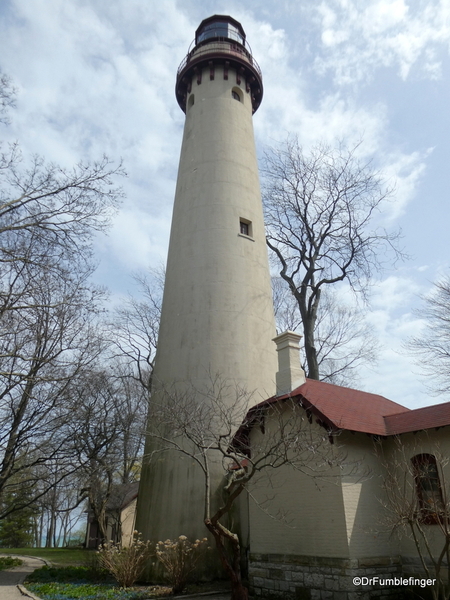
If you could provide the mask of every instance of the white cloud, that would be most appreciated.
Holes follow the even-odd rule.
[[[113,258],[126,267],[132,264],[134,269],[142,269],[153,263],[157,263],[165,247],[165,240],[169,233],[167,216],[161,219],[154,218],[135,208],[131,211],[124,209],[114,223],[110,236],[102,241],[106,252],[114,254],[109,259]]]
[[[318,74],[324,74],[330,71],[334,73],[334,80],[339,86],[372,79],[375,69],[382,67],[394,67],[402,79],[408,78],[412,68],[416,67],[421,77],[437,78],[440,74],[442,57],[448,55],[448,45],[450,40],[449,7],[447,3],[436,0],[425,3],[415,2],[413,11],[403,0],[369,0],[361,3],[356,0],[328,0],[327,3],[321,3],[316,10],[320,24],[321,38],[323,46],[321,54],[317,56],[315,63]]]
[[[382,167],[383,175],[388,184],[394,187],[393,201],[385,205],[384,216],[391,221],[399,218],[405,211],[408,203],[415,195],[417,191],[419,183],[425,174],[426,166],[426,161],[434,149],[430,148],[426,151],[422,152],[414,152],[410,154],[405,154],[399,151],[385,156],[382,162]]]
[[[365,9],[365,19],[370,25],[372,32],[383,32],[399,24],[407,18],[407,15],[409,9],[403,0],[381,0],[370,5]]]
[[[371,289],[371,304],[375,310],[383,309],[389,313],[401,307],[410,305],[413,296],[417,296],[420,293],[421,289],[415,281],[409,277],[395,275],[391,275],[386,278],[375,283]]]
[[[414,408],[430,404],[433,400],[429,398],[418,367],[407,350],[406,343],[410,337],[417,336],[425,325],[422,319],[411,312],[411,307],[420,305],[419,294],[424,290],[411,276],[405,275],[401,276],[391,275],[376,283],[372,291],[371,305],[373,309],[367,314],[367,319],[380,343],[379,359],[375,369],[366,368],[361,373],[365,383],[365,389],[376,392],[410,408]]]

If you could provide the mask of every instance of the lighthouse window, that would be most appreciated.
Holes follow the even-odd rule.
[[[241,100],[240,96],[237,92],[233,90],[232,93],[232,98],[240,102]]]
[[[240,234],[244,236],[252,238],[251,237],[253,236],[252,225],[251,221],[248,220],[243,218],[240,218]]]
[[[245,41],[243,36],[239,30],[233,24],[223,21],[214,21],[204,26],[198,35],[196,44],[212,38],[222,38],[234,40],[244,45]]]

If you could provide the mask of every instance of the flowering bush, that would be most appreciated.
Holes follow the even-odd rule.
[[[146,562],[150,555],[150,542],[143,542],[140,538],[139,532],[134,532],[135,534],[132,542],[128,548],[112,542],[106,543],[100,546],[98,552],[99,561],[100,565],[110,573],[121,587],[128,587],[132,586],[142,573]]]
[[[189,577],[195,569],[197,564],[207,548],[207,538],[190,542],[185,535],[181,535],[175,540],[167,540],[163,542],[158,542],[156,546],[156,555],[158,560],[162,563],[165,568],[168,579],[173,588],[173,593],[178,593],[182,592],[186,585]]]

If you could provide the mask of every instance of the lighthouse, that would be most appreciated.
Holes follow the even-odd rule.
[[[276,334],[252,117],[262,101],[263,89],[261,70],[253,57],[241,24],[229,16],[216,15],[202,21],[195,34],[195,39],[178,70],[176,78],[176,97],[180,107],[186,115],[174,205],[157,353],[154,368],[152,402],[161,397],[166,388],[206,390],[215,376],[251,393],[254,404],[274,394],[277,359],[273,339]],[[144,464],[140,487],[136,528],[147,539],[154,541],[177,537],[182,534],[194,539],[206,535],[203,520],[204,485],[197,467],[169,452],[156,461]],[[149,455],[152,441],[149,437],[146,453]]]

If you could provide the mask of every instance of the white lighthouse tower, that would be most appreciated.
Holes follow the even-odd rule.
[[[263,90],[261,72],[251,53],[241,24],[228,16],[216,15],[203,21],[197,30],[193,45],[177,71],[176,98],[186,116],[174,207],[159,337],[154,376],[154,399],[165,388],[172,386],[201,389],[211,385],[211,375],[255,393],[251,401],[255,403],[274,394],[277,359],[273,339],[276,334],[252,118],[261,101]],[[202,520],[204,486],[195,473],[195,467],[170,455],[144,466],[141,480],[136,528],[148,539],[155,541],[184,535],[198,537],[206,533]]]

